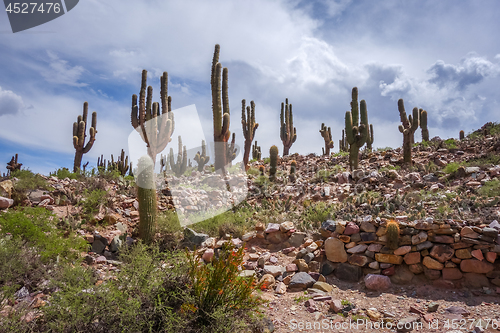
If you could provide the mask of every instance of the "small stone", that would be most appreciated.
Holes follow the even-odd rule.
[[[444,265],[438,261],[431,258],[431,257],[425,256],[427,257],[424,257],[422,264],[426,267],[430,269],[437,270],[442,270],[444,267]]]
[[[436,312],[437,311],[439,307],[439,303],[433,302],[432,302],[427,305],[427,312],[432,313],[432,312]]]
[[[332,285],[329,284],[325,282],[316,282],[313,286],[313,288],[321,290],[325,292],[331,292],[333,289]]]
[[[390,288],[392,286],[390,278],[386,276],[383,275],[367,274],[364,279],[365,285],[367,289],[379,291],[382,290],[386,290]]]
[[[394,255],[399,255],[403,256],[410,252],[411,250],[411,246],[402,246],[400,247],[394,251]]]

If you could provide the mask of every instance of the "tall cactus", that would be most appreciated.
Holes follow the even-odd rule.
[[[424,109],[419,109],[419,115],[420,123],[422,138],[422,142],[428,142],[429,140],[429,132],[427,126],[427,111],[423,110]]]
[[[202,140],[202,149],[201,153],[198,151],[194,158],[194,159],[198,164],[198,171],[202,172],[204,168],[205,164],[207,164],[210,158],[210,156],[207,156],[206,153],[206,147],[205,142],[206,141]]]
[[[73,123],[73,143],[75,150],[74,167],[73,172],[77,172],[80,168],[83,154],[87,153],[92,147],[95,140],[95,136],[97,132],[96,127],[96,123],[97,113],[95,112],[92,113],[92,122],[89,131],[90,138],[86,145],[85,143],[87,123],[88,107],[88,103],[84,101],[83,108],[83,115],[79,115],[76,122]]]
[[[242,101],[242,121],[243,133],[245,138],[244,149],[243,163],[247,171],[249,167],[248,164],[250,151],[255,134],[256,129],[258,128],[259,124],[255,122],[255,105],[254,101],[250,101],[250,106],[245,107],[246,102],[244,98]],[[246,108],[246,114],[244,113]]]
[[[368,129],[367,138],[366,140],[367,148],[370,151],[372,151],[372,146],[374,139],[373,129],[373,125],[371,123]]]
[[[227,165],[226,156],[227,143],[230,136],[229,125],[230,127],[230,115],[228,95],[228,68],[223,68],[219,60],[220,46],[216,43],[212,65],[211,74],[212,109],[213,113],[214,139],[215,158],[214,165],[215,170],[221,170],[225,173],[224,167]],[[222,92],[221,89],[221,69],[222,71]]]
[[[280,137],[284,145],[283,156],[287,156],[289,154],[289,150],[292,145],[296,140],[297,136],[295,127],[293,127],[293,123],[292,104],[288,104],[288,100],[286,97],[286,104],[281,103],[281,110],[280,121],[281,125],[280,130]]]
[[[276,175],[278,158],[278,150],[277,146],[273,145],[270,149],[270,180],[274,180]]]
[[[178,150],[177,161],[175,161],[174,157],[174,153],[172,148],[170,148],[169,159],[169,161],[171,169],[177,177],[179,177],[183,175],[187,168],[187,157],[186,146],[183,146],[181,136],[179,136],[178,139]]]
[[[348,152],[349,150],[349,145],[345,137],[345,130],[342,130],[342,138],[343,139],[339,140],[339,151]]]
[[[151,243],[154,238],[156,228],[157,212],[157,201],[155,185],[154,163],[150,156],[147,155],[140,158],[138,162],[137,189],[137,198],[139,206],[139,237],[146,243]]]
[[[18,163],[18,155],[16,152],[15,157],[13,155],[11,161],[7,163],[8,174],[10,174],[14,171],[22,170],[21,169],[22,163]]]
[[[235,148],[235,133],[233,133],[231,142],[229,142],[227,143],[226,152],[226,164],[230,166],[232,165],[232,162],[236,157],[238,153],[238,150],[239,149]]]
[[[139,105],[137,105],[137,95],[133,94],[132,99],[131,124],[140,134],[147,146],[148,155],[152,158],[154,164],[157,156],[167,145],[170,141],[175,126],[174,119],[174,115],[171,109],[171,98],[168,94],[168,73],[164,72],[160,79],[161,83],[160,98],[161,96],[161,115],[160,112],[160,106],[158,102],[152,103],[153,90],[151,86],[147,86],[147,71],[143,69],[142,74],[141,88],[139,98]],[[147,97],[146,94],[146,86],[147,88]]]
[[[460,130],[459,134],[459,138],[460,140],[464,140],[465,136],[465,134],[463,130]],[[17,159],[17,153],[16,155],[16,161]]]
[[[121,153],[119,160],[116,163],[117,170],[121,173],[122,177],[123,175],[124,177],[129,169],[128,156],[125,156],[125,152],[122,148]]]
[[[328,156],[330,156],[330,149],[334,147],[334,144],[332,138],[331,132],[331,128],[330,127],[326,127],[324,123],[321,124],[321,128],[319,131],[324,140],[325,144],[325,147],[323,151],[323,155]]]
[[[254,145],[252,147],[252,159],[259,160],[261,160],[261,147],[257,145],[257,141],[255,141]]]
[[[347,111],[345,115],[345,128],[346,140],[349,144],[349,159],[350,169],[354,170],[358,168],[359,150],[365,143],[368,135],[368,122],[367,109],[365,100],[361,100],[360,104],[358,109],[358,90],[356,86],[352,90],[351,112]]]
[[[404,106],[404,102],[403,99],[398,99],[398,108],[402,125],[399,125],[399,130],[403,135],[403,146],[404,162],[408,164],[412,163],[411,151],[412,147],[411,138],[414,133],[419,125],[419,111],[416,106],[413,110],[413,116],[407,117]]]

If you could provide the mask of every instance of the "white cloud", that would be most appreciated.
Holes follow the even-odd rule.
[[[44,68],[41,70],[41,74],[47,82],[66,85],[77,87],[87,86],[87,84],[77,82],[85,70],[82,66],[77,65],[72,67],[68,65],[68,61],[60,59],[55,52],[48,50],[47,54],[49,58],[49,68]]]
[[[10,114],[17,114],[26,107],[23,101],[22,97],[16,94],[10,90],[3,90],[0,86],[0,116]]]

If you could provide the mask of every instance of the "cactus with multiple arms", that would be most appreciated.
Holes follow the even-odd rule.
[[[277,146],[273,145],[270,149],[270,180],[274,180],[276,175],[278,158],[278,150]]]
[[[155,235],[157,215],[157,201],[155,183],[154,164],[150,157],[146,155],[140,158],[138,164],[137,189],[137,198],[139,205],[139,236],[146,244],[151,243]]]
[[[187,157],[186,146],[183,146],[181,136],[179,136],[178,139],[178,150],[177,161],[175,161],[174,157],[174,153],[172,148],[170,148],[169,159],[169,161],[171,169],[177,177],[179,177],[183,175],[187,168]]]
[[[420,123],[422,138],[422,142],[426,142],[429,141],[429,132],[427,126],[427,111],[423,110],[424,109],[419,109],[419,115]]]
[[[255,122],[255,105],[254,101],[250,101],[250,106],[245,107],[246,102],[244,98],[242,101],[242,121],[243,133],[245,138],[244,149],[243,163],[247,171],[249,167],[248,165],[250,150],[252,146],[252,142],[254,138],[256,129],[257,129],[259,124]],[[246,108],[246,114],[244,113]]]
[[[128,156],[125,156],[125,152],[122,148],[120,158],[116,163],[116,167],[122,176],[125,176],[127,172],[129,169]]]
[[[210,157],[206,155],[206,147],[205,142],[206,141],[202,140],[202,149],[201,153],[198,151],[194,158],[194,159],[198,164],[198,171],[202,172],[204,168],[205,164],[207,164],[210,158]]]
[[[349,150],[349,145],[346,139],[345,138],[345,130],[342,130],[342,138],[343,139],[339,140],[339,152],[343,151],[344,152],[348,152]]]
[[[7,163],[7,165],[8,173],[10,174],[14,171],[22,170],[21,169],[22,163],[18,163],[18,155],[16,152],[15,157],[13,155],[11,161]]]
[[[96,127],[96,123],[97,113],[95,112],[92,113],[92,122],[89,131],[90,138],[86,145],[85,143],[87,122],[88,108],[88,103],[84,101],[83,110],[83,115],[79,115],[76,122],[73,125],[73,144],[76,151],[74,161],[74,167],[73,172],[77,172],[80,168],[83,154],[87,153],[92,147],[95,140],[95,136],[97,132]]]
[[[141,135],[142,138],[147,145],[148,154],[155,164],[157,154],[164,150],[167,145],[171,140],[171,137],[174,130],[174,115],[171,109],[171,98],[168,94],[168,75],[165,71],[160,79],[161,83],[161,89],[160,93],[161,99],[161,115],[160,112],[160,106],[158,102],[152,103],[153,90],[151,86],[147,87],[147,95],[146,97],[147,75],[147,71],[143,70],[142,75],[141,88],[139,98],[139,105],[137,105],[137,95],[133,94],[132,99],[131,124]]]
[[[323,151],[323,155],[329,156],[330,155],[330,151],[334,146],[333,139],[332,141],[331,129],[330,127],[326,127],[324,123],[321,124],[321,128],[319,131],[324,140],[325,144],[324,150]]]
[[[261,160],[261,147],[257,145],[257,141],[255,141],[254,145],[252,147],[252,159],[257,160]]]
[[[356,86],[352,90],[351,112],[347,111],[345,117],[345,128],[346,140],[349,144],[350,151],[349,152],[349,159],[350,169],[353,170],[358,169],[359,149],[365,144],[368,133],[368,122],[366,102],[362,99],[358,110],[358,90]]]
[[[215,170],[221,170],[225,174],[225,169],[227,153],[226,154],[227,145],[230,135],[229,127],[230,125],[230,115],[228,95],[228,68],[223,68],[219,61],[220,47],[218,43],[215,48],[211,72],[211,83],[212,101],[213,121],[214,131],[215,157],[214,166]],[[221,88],[221,69],[222,71],[222,91]]]
[[[286,99],[286,105],[283,103],[281,103],[281,110],[280,121],[281,125],[280,130],[280,137],[284,145],[283,156],[287,156],[289,154],[289,150],[292,145],[296,140],[297,136],[295,127],[293,127],[293,120],[292,105],[288,103],[288,99]]]
[[[413,116],[407,117],[404,106],[404,102],[403,99],[398,99],[398,108],[402,125],[399,125],[399,130],[403,135],[403,146],[404,162],[408,164],[412,164],[411,149],[412,149],[411,138],[414,133],[419,126],[419,111],[416,106],[413,110]]]

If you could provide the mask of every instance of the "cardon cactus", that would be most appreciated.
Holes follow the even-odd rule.
[[[202,172],[204,168],[205,164],[207,164],[210,158],[210,157],[206,155],[206,145],[204,140],[202,140],[202,149],[201,153],[198,151],[194,158],[194,159],[198,164],[198,171]]]
[[[226,152],[226,164],[230,166],[232,165],[232,162],[236,157],[238,153],[238,149],[236,148],[235,147],[235,133],[232,134],[232,139],[230,143],[229,142],[227,143]]]
[[[12,157],[11,161],[7,163],[7,167],[9,174],[13,172],[14,171],[21,170],[22,163],[18,163],[18,154],[14,154],[16,155]]]
[[[229,130],[230,122],[230,115],[228,95],[228,68],[223,68],[219,61],[220,46],[217,44],[215,48],[211,72],[212,112],[213,110],[214,141],[215,159],[214,166],[215,170],[220,170],[225,174],[225,167],[228,163],[226,159],[227,157],[227,143],[231,134]],[[222,92],[221,89],[221,69],[222,71]]]
[[[254,101],[250,101],[250,106],[245,107],[246,102],[244,98],[242,101],[242,123],[244,138],[245,138],[244,149],[243,163],[247,171],[249,167],[248,164],[250,152],[255,134],[255,132],[259,125],[255,120],[255,105]]]
[[[281,103],[281,107],[280,124],[281,122],[280,131],[280,137],[283,143],[284,148],[283,152],[283,156],[287,156],[289,154],[289,150],[292,145],[296,140],[297,136],[295,127],[293,127],[293,121],[292,104],[288,104],[288,99],[286,99],[286,104]]]
[[[372,151],[372,146],[374,139],[373,129],[373,125],[371,123],[368,129],[367,138],[366,140],[367,148],[370,151]]]
[[[339,151],[348,152],[349,150],[349,145],[346,139],[345,138],[345,130],[342,130],[342,138],[343,139],[339,140]]]
[[[254,145],[252,147],[252,159],[257,160],[261,160],[261,147],[257,145],[257,141],[255,141]]]
[[[323,151],[323,155],[329,156],[330,155],[330,151],[334,146],[333,139],[332,141],[331,129],[330,127],[326,127],[324,123],[321,124],[321,128],[319,131],[324,140],[325,146]]]
[[[296,166],[296,162],[297,161],[293,160],[291,162],[289,178],[290,182],[295,182]]]
[[[77,122],[73,122],[73,143],[75,150],[74,167],[73,172],[77,172],[80,168],[83,154],[87,153],[92,147],[95,140],[95,136],[97,132],[96,125],[97,113],[95,112],[92,113],[92,121],[91,126],[89,130],[89,141],[85,145],[87,123],[88,107],[88,103],[84,101],[83,110],[83,115],[79,115],[77,118]]]
[[[172,148],[170,148],[169,159],[170,166],[176,177],[179,177],[183,175],[187,168],[187,157],[186,146],[183,146],[181,136],[179,136],[178,139],[178,150],[177,161],[175,161],[174,157],[174,153]]]
[[[460,130],[459,135],[460,140],[464,140],[465,136],[465,134],[463,130]],[[16,161],[17,159],[17,153],[16,155]]]
[[[427,111],[423,110],[424,109],[419,109],[419,115],[420,123],[422,138],[422,142],[428,142],[429,140],[429,133],[427,125]]]
[[[121,153],[119,160],[116,163],[117,170],[119,171],[122,176],[125,176],[127,172],[129,169],[128,156],[125,156],[125,152],[122,148]]]
[[[168,75],[165,71],[160,79],[161,83],[160,98],[161,96],[161,115],[160,112],[160,107],[158,102],[152,103],[153,90],[151,86],[147,86],[147,95],[146,97],[147,75],[147,71],[143,69],[142,74],[141,88],[139,98],[139,105],[137,105],[137,95],[132,95],[132,100],[131,123],[134,129],[138,131],[147,146],[148,154],[152,159],[155,164],[157,154],[164,150],[171,139],[172,134],[174,130],[174,115],[171,109],[171,98],[168,94]]]
[[[345,128],[346,140],[349,144],[349,159],[350,169],[354,170],[358,168],[359,150],[365,143],[368,135],[368,122],[366,102],[362,99],[358,110],[358,90],[356,86],[352,90],[351,112],[347,111],[345,115]]]
[[[408,164],[412,163],[411,149],[412,149],[411,137],[419,126],[419,111],[416,106],[413,110],[413,116],[407,117],[404,106],[404,102],[403,99],[398,99],[398,108],[402,125],[399,125],[399,130],[403,135],[403,148],[404,162]]]
[[[157,201],[155,185],[154,163],[150,156],[143,156],[138,160],[137,183],[137,198],[139,206],[139,237],[146,243],[151,243],[154,238],[156,228],[157,212]]]
[[[270,179],[273,180],[275,179],[277,169],[278,157],[278,150],[277,146],[273,145],[270,149]]]
[[[387,246],[388,247],[393,250],[397,249],[399,245],[399,237],[400,231],[399,224],[395,221],[389,221],[386,228]]]

